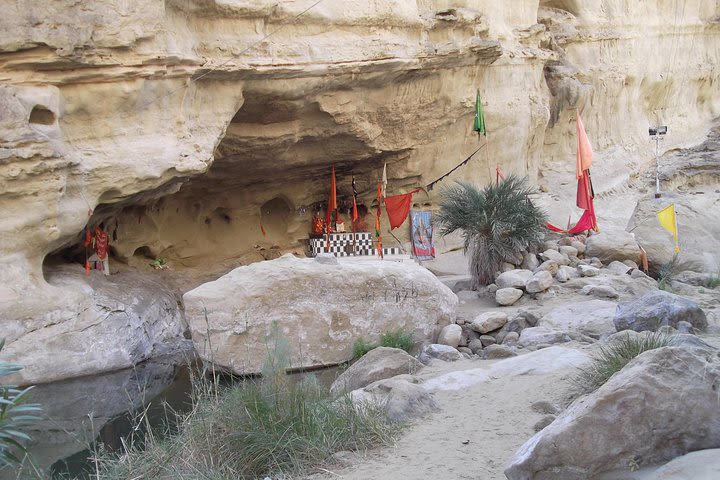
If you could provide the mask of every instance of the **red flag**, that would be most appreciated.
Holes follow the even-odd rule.
[[[262,223],[259,224],[261,232],[263,236],[266,236],[266,230],[265,230],[263,225],[262,224]]]
[[[376,228],[377,248],[379,258],[383,258],[382,245],[382,240],[380,228],[380,220],[382,209],[381,210],[382,194],[382,189],[381,182],[378,182],[377,193],[377,203],[378,201],[375,227]]]
[[[354,196],[353,201],[352,219],[353,223],[357,222],[357,221],[359,217],[357,207],[356,199]]]
[[[387,213],[390,223],[391,229],[396,228],[403,224],[409,213],[412,202],[412,195],[420,190],[417,189],[409,193],[384,198]]]
[[[578,112],[577,111],[576,118],[577,153],[576,154],[577,161],[576,168],[576,177],[579,179],[584,176],[584,171],[592,167],[593,153],[592,148],[587,135],[584,125]]]
[[[90,266],[89,261],[86,257],[85,268],[85,276],[89,276],[90,274]]]
[[[335,211],[339,207],[337,207],[336,184],[336,179],[334,167],[333,163],[331,173],[331,185],[328,203],[328,210],[331,212]]]

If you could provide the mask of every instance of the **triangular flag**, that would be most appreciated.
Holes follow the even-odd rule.
[[[486,135],[486,128],[482,103],[482,102],[478,88],[476,95],[476,99],[475,114],[473,130],[481,134]]]
[[[383,169],[382,178],[381,195],[383,198],[386,197],[386,192],[388,180],[387,182],[387,173],[386,169],[387,165],[385,162]]]
[[[337,204],[336,183],[336,179],[334,167],[333,163],[331,171],[331,185],[328,203],[328,211],[332,212],[337,209]]]
[[[584,171],[592,167],[593,153],[592,148],[579,112],[576,113],[576,119],[577,155],[576,176],[579,179],[584,176]]]
[[[659,211],[657,213],[660,225],[673,235],[673,237],[675,244],[675,252],[679,254],[678,236],[675,209],[674,204],[670,204],[670,205]]]

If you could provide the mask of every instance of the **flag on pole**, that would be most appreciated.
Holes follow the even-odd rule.
[[[382,183],[381,194],[383,198],[386,197],[386,192],[388,180],[387,182],[387,173],[386,169],[387,165],[385,162],[383,169],[382,176]]]
[[[375,227],[376,231],[377,247],[378,256],[382,259],[383,257],[382,244],[382,240],[380,226],[380,220],[382,209],[381,210],[382,194],[382,187],[381,182],[378,182],[377,193],[377,203],[378,201],[377,209]]]
[[[328,206],[326,212],[326,252],[330,252],[330,239],[331,227],[332,213],[337,210],[336,180],[335,172],[333,163],[331,170],[331,185],[328,203]]]
[[[479,88],[476,93],[476,97],[475,114],[473,130],[481,134],[486,135],[486,128],[482,103],[481,97],[480,97]]]
[[[352,218],[353,223],[357,222],[359,215],[358,216],[357,203],[357,193],[356,184],[354,176],[353,175],[352,179],[353,203]]]
[[[673,235],[673,237],[675,244],[675,252],[678,253],[680,252],[678,240],[677,223],[675,208],[674,204],[670,204],[670,205],[659,211],[657,213],[660,225]]]

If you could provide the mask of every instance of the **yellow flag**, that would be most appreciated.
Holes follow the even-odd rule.
[[[675,252],[677,253],[680,251],[678,242],[677,225],[674,204],[672,204],[667,207],[657,212],[658,217],[660,225],[672,234],[675,242]]]

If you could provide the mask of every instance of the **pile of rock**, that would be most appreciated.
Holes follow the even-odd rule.
[[[545,250],[537,255],[533,253],[524,253],[521,260],[515,264],[506,263],[503,271],[496,276],[495,283],[488,286],[488,292],[495,295],[496,302],[502,306],[510,306],[517,302],[526,294],[537,297],[552,288],[554,284],[563,284],[577,278],[599,276],[606,263],[612,273],[630,275],[634,278],[647,276],[637,268],[640,257],[640,250],[631,233],[615,230],[610,232],[597,234],[588,237],[581,235],[545,241]],[[607,298],[617,298],[618,294],[609,286],[589,286],[580,293]]]

